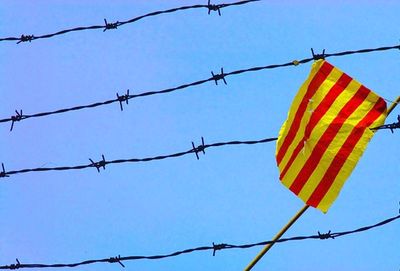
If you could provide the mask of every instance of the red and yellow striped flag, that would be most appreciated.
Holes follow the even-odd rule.
[[[374,133],[368,128],[378,126],[384,123],[386,116],[386,103],[382,98],[352,78],[324,60],[317,60],[313,65],[308,79],[303,83],[292,104],[288,116],[279,133],[276,152],[276,158],[280,173],[280,181],[307,204],[326,212],[338,195],[344,183],[351,173]]]

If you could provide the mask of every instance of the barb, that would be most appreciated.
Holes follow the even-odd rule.
[[[397,119],[398,121],[391,124],[387,124],[372,128],[370,129],[373,130],[377,130],[388,129],[393,133],[394,133],[394,129],[400,129],[400,115],[398,115]]]
[[[121,256],[119,255],[116,257],[110,257],[108,261],[110,263],[118,263],[123,267],[125,268],[125,266],[121,261]]]
[[[225,77],[226,73],[225,75],[222,67],[221,69],[221,73],[219,74],[214,74],[211,70],[212,78],[215,82],[216,85],[218,85],[218,81],[221,80],[223,80],[224,84],[227,85],[227,83],[225,79]]]
[[[18,44],[22,42],[30,42],[35,39],[34,35],[21,35],[21,37],[20,37],[18,42],[16,43]]]
[[[0,266],[0,270],[8,269],[31,268],[55,268],[74,267],[98,263],[118,263],[122,266],[125,267],[122,262],[124,261],[143,260],[145,259],[150,260],[155,260],[179,256],[180,255],[188,254],[199,251],[213,251],[213,255],[214,257],[217,250],[236,249],[246,249],[258,246],[263,246],[272,243],[280,243],[313,239],[318,240],[327,239],[325,238],[321,239],[321,235],[319,232],[318,235],[300,236],[280,239],[277,241],[266,241],[255,243],[241,245],[221,244],[216,244],[212,243],[212,246],[205,246],[187,249],[167,254],[148,256],[130,256],[120,257],[122,256],[100,259],[88,260],[76,263],[50,264],[22,264],[17,260],[17,264],[15,264]],[[386,219],[373,225],[362,227],[354,230],[332,233],[329,232],[330,239],[341,237],[347,235],[358,233],[370,230],[374,228],[380,227],[399,219],[400,215]]]
[[[215,244],[214,242],[212,243],[213,247],[213,256],[215,256],[217,250],[220,250],[225,249],[231,246],[227,244]]]
[[[205,154],[205,149],[204,138],[202,137],[201,136],[202,144],[196,148],[193,141],[192,142],[192,148],[193,146],[192,150],[196,155],[197,160],[199,160],[199,156],[198,153],[201,152],[202,152],[204,156]]]
[[[226,85],[225,77],[230,76],[251,72],[273,69],[292,66],[296,66],[310,62],[314,60],[314,57],[296,60],[281,64],[273,64],[265,66],[261,66],[238,70],[226,73],[221,68],[221,74],[216,75],[212,73],[212,77],[190,83],[184,84],[179,86],[156,91],[150,91],[132,95],[124,95],[122,99],[118,94],[116,99],[108,100],[100,102],[56,110],[28,115],[24,115],[22,119],[41,117],[86,109],[93,108],[114,103],[117,102],[121,104],[122,100],[128,102],[128,100],[142,97],[168,93],[186,89],[186,88],[203,84],[207,82],[213,81],[217,84],[217,80],[223,80]],[[332,57],[341,56],[379,51],[384,51],[396,49],[400,49],[400,45],[393,46],[383,47],[368,49],[364,49],[352,51],[347,51],[329,54],[323,53],[325,58]],[[12,116],[11,118],[0,119],[0,123],[16,121]]]
[[[129,100],[130,96],[129,93],[129,89],[128,89],[126,94],[122,96],[118,96],[120,95],[117,93],[116,94],[118,102],[119,100],[120,106],[121,111],[123,111],[123,104],[121,104],[125,101],[127,105],[129,104]]]
[[[75,32],[88,30],[103,29],[103,33],[107,30],[113,29],[117,29],[117,27],[127,24],[130,24],[136,22],[145,18],[180,11],[192,9],[199,9],[204,8],[208,9],[208,13],[209,15],[211,10],[216,11],[221,15],[220,9],[231,6],[237,6],[242,5],[253,2],[257,2],[261,0],[245,0],[247,1],[242,1],[231,3],[215,5],[211,5],[209,0],[207,5],[200,5],[184,6],[170,9],[166,10],[158,11],[153,12],[143,15],[124,21],[117,21],[114,23],[108,23],[106,19],[104,19],[105,25],[98,25],[78,27],[63,30],[53,33],[41,35],[22,35],[19,37],[14,37],[0,38],[0,42],[3,41],[18,41],[17,44],[28,41],[30,42],[37,39],[44,39],[51,38],[57,36],[66,34],[71,32]]]
[[[208,0],[208,13],[210,16],[211,11],[218,11],[219,16],[221,16],[221,13],[220,8],[224,7],[221,5],[219,5],[211,4],[210,0]]]
[[[11,264],[9,267],[9,269],[13,270],[18,269],[20,268],[21,264],[19,260],[17,259],[19,258],[16,258],[16,262],[18,263],[14,264]]]
[[[204,140],[202,137],[202,145],[195,147],[193,141],[192,144],[193,148],[189,150],[181,152],[171,154],[152,157],[141,158],[121,159],[109,161],[106,161],[104,155],[102,155],[102,160],[98,162],[94,162],[93,160],[89,158],[90,164],[71,166],[50,167],[44,168],[46,167],[23,169],[5,172],[0,173],[0,177],[8,177],[9,175],[32,172],[57,171],[78,170],[95,167],[99,173],[101,168],[105,169],[105,165],[111,164],[130,163],[147,162],[157,160],[161,160],[171,158],[179,157],[193,153],[196,153],[197,159],[199,159],[198,152],[201,152],[205,153],[205,149],[209,148],[225,146],[230,145],[249,145],[265,143],[270,142],[277,140],[277,138],[267,138],[259,140],[245,141],[236,141],[222,142],[210,144],[204,144]]]
[[[104,168],[102,169],[105,170],[105,166],[107,163],[105,160],[105,158],[103,154],[102,156],[102,160],[98,162],[94,162],[93,160],[89,158],[90,162],[91,162],[91,166],[96,168],[98,172],[99,174],[100,172],[100,168]]]
[[[11,117],[12,125],[11,123],[10,131],[12,131],[14,126],[14,123],[20,121],[25,118],[25,117],[22,112],[22,111],[21,109],[19,113],[16,109],[15,111],[16,115],[12,116]]]
[[[325,59],[325,50],[324,48],[322,54],[315,54],[313,48],[311,48],[311,50],[313,58],[315,61],[321,59]]]
[[[0,172],[0,178],[3,177],[9,177],[9,175],[5,172],[5,168],[3,162],[2,164],[2,172]]]
[[[330,229],[328,233],[325,233],[321,234],[318,230],[318,235],[321,240],[328,239],[333,239],[336,237],[332,236]]]
[[[118,26],[122,24],[121,23],[117,21],[118,22],[112,23],[108,23],[106,19],[104,19],[104,22],[105,24],[103,32],[105,32],[107,30],[113,29],[117,29]]]

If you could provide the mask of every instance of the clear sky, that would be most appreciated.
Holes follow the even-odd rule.
[[[77,262],[83,260],[118,256],[160,254],[215,243],[241,244],[269,240],[304,204],[280,183],[274,155],[276,144],[272,143],[247,146],[232,146],[210,149],[197,160],[195,155],[146,163],[110,165],[99,173],[94,168],[72,171],[17,174],[0,181],[0,265],[15,263],[15,257],[23,263]],[[396,1],[292,1],[266,1],[223,9],[221,17],[204,9],[185,11],[149,18],[110,31],[90,30],[17,45],[13,42],[0,42],[0,75],[1,97],[0,118],[10,117],[17,109],[29,114],[113,99],[116,92],[122,94],[129,88],[131,94],[177,86],[210,77],[210,72],[226,71],[285,62],[311,57],[310,48],[329,53],[347,50],[397,45],[400,37],[400,3]],[[117,104],[17,122],[12,133],[8,122],[0,125],[0,159],[10,171],[24,168],[87,164],[89,158],[98,161],[103,153],[108,160],[152,156],[189,150],[192,140],[197,146],[203,136],[207,143],[235,140],[252,140],[277,136],[295,94],[309,72],[311,63],[298,66],[243,74],[226,78],[228,85],[209,83],[176,92],[131,100],[122,113]],[[349,230],[374,223],[398,214],[400,185],[399,148],[399,132],[380,131],[373,139],[327,215],[311,208],[284,236],[309,235],[320,232]],[[293,242],[276,245],[253,270],[399,270],[399,223],[395,222],[384,227],[334,240]],[[149,12],[192,4],[205,4],[207,1],[0,1],[0,37],[46,34],[71,27],[102,24],[105,17],[109,21],[126,20]],[[329,58],[330,62],[390,101],[400,95],[400,51],[393,51]],[[214,258],[211,252],[199,252],[164,260],[124,262],[127,270],[242,270],[262,248],[218,251]],[[120,270],[119,264],[95,264],[74,270]],[[400,112],[398,107],[386,122],[393,123]]]

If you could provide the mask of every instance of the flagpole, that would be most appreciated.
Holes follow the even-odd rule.
[[[271,243],[266,245],[260,252],[244,270],[245,271],[250,271],[255,265],[268,251],[275,243],[276,241],[280,239],[285,232],[296,222],[309,207],[308,205],[304,205],[288,223],[279,231],[277,235],[273,238]]]
[[[400,96],[397,97],[397,98],[388,109],[387,111],[387,115],[389,115],[393,110],[400,102]]]
[[[285,232],[300,218],[309,207],[308,205],[304,205],[296,214],[278,233],[272,240],[272,242],[266,245],[259,253],[249,264],[244,270],[245,271],[250,271],[257,263],[269,250],[276,242],[276,241],[280,239]],[[387,116],[389,115],[400,102],[400,95],[392,104],[387,110]]]

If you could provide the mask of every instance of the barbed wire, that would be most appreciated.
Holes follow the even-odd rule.
[[[89,158],[90,163],[88,164],[73,166],[47,167],[33,168],[16,170],[12,171],[6,171],[3,163],[2,164],[2,170],[0,173],[0,177],[9,177],[10,175],[31,172],[56,171],[77,170],[94,167],[99,173],[102,167],[104,171],[106,165],[113,164],[128,163],[147,162],[157,160],[161,160],[171,158],[179,157],[190,154],[194,153],[199,161],[199,153],[205,154],[205,150],[209,148],[225,146],[230,145],[251,145],[265,143],[275,141],[278,139],[276,138],[266,138],[258,140],[241,141],[237,141],[221,142],[209,144],[205,144],[203,136],[201,139],[202,143],[196,147],[193,141],[191,150],[165,155],[156,156],[154,157],[140,158],[122,159],[106,161],[104,155],[102,155],[102,160],[95,162]]]
[[[398,115],[397,119],[398,121],[390,124],[386,124],[376,127],[370,129],[372,130],[377,130],[388,129],[393,133],[395,129],[400,129],[400,115]]]
[[[25,264],[20,262],[18,258],[16,260],[16,264],[0,266],[0,270],[8,269],[11,270],[25,268],[55,268],[74,267],[98,263],[117,263],[124,267],[123,261],[144,260],[156,260],[174,257],[181,255],[193,253],[199,251],[213,251],[212,255],[215,256],[217,250],[238,249],[246,249],[259,246],[262,246],[273,243],[282,243],[294,241],[299,241],[312,239],[321,240],[333,239],[352,234],[363,232],[386,225],[399,219],[400,215],[398,215],[379,222],[373,225],[363,227],[353,230],[338,232],[334,232],[320,233],[307,236],[299,236],[286,238],[282,238],[276,241],[264,241],[256,243],[237,245],[223,243],[219,244],[212,243],[212,246],[204,246],[182,250],[166,254],[147,256],[127,256],[121,257],[120,255],[113,257],[99,259],[87,260],[75,263],[38,264]]]
[[[66,34],[72,32],[90,30],[103,29],[103,32],[110,30],[116,29],[120,26],[133,23],[145,18],[159,15],[163,14],[172,13],[179,11],[194,9],[201,9],[205,8],[208,9],[208,15],[212,11],[216,11],[221,17],[221,9],[232,6],[236,6],[243,5],[248,3],[262,1],[260,0],[248,0],[231,3],[217,4],[211,4],[209,0],[207,5],[204,4],[200,5],[183,6],[166,10],[152,12],[147,14],[143,15],[124,21],[118,21],[111,23],[104,19],[104,25],[98,25],[79,27],[72,28],[59,31],[54,33],[41,35],[25,35],[23,34],[19,37],[14,37],[0,38],[0,42],[3,41],[18,41],[17,44],[24,42],[30,42],[34,40],[51,38],[57,36]]]
[[[16,114],[8,118],[0,119],[0,123],[11,122],[11,126],[10,131],[12,131],[15,123],[30,118],[34,118],[41,117],[85,109],[92,108],[119,102],[121,111],[123,111],[123,103],[127,104],[130,99],[161,94],[164,94],[180,90],[186,89],[186,88],[203,84],[207,82],[214,81],[217,86],[219,81],[222,80],[227,85],[225,78],[229,76],[258,71],[292,66],[296,66],[300,64],[304,64],[314,60],[323,59],[330,57],[342,56],[356,54],[391,50],[396,49],[400,49],[400,45],[393,45],[395,46],[390,46],[367,49],[353,50],[327,54],[324,49],[322,54],[316,54],[312,49],[312,57],[280,64],[273,64],[265,66],[261,66],[238,70],[226,73],[224,71],[221,67],[221,72],[216,74],[211,71],[211,77],[209,78],[185,84],[179,86],[156,91],[151,91],[135,94],[130,94],[128,89],[125,95],[116,94],[117,98],[85,105],[76,106],[68,108],[58,109],[58,110],[32,114],[23,114],[23,110],[15,111]]]
[[[54,171],[79,170],[94,167],[99,173],[101,168],[105,169],[106,165],[112,164],[129,163],[148,162],[158,160],[162,160],[170,158],[175,158],[194,153],[198,161],[200,159],[199,154],[201,153],[205,154],[205,150],[208,148],[225,146],[230,145],[251,145],[265,143],[278,140],[275,138],[266,138],[258,140],[239,141],[235,141],[221,142],[209,144],[205,144],[203,136],[201,138],[201,144],[196,147],[192,140],[192,148],[186,151],[179,152],[170,154],[151,157],[140,158],[120,159],[107,161],[104,155],[102,155],[102,160],[96,162],[90,158],[89,159],[90,163],[81,165],[71,166],[48,167],[30,168],[10,171],[6,171],[5,168],[4,163],[1,164],[2,168],[2,171],[0,171],[0,178],[9,177],[14,174],[33,172]],[[400,128],[400,114],[398,117],[398,122],[390,124],[387,124],[372,128],[369,129],[376,130],[389,129],[393,132],[394,129]]]

